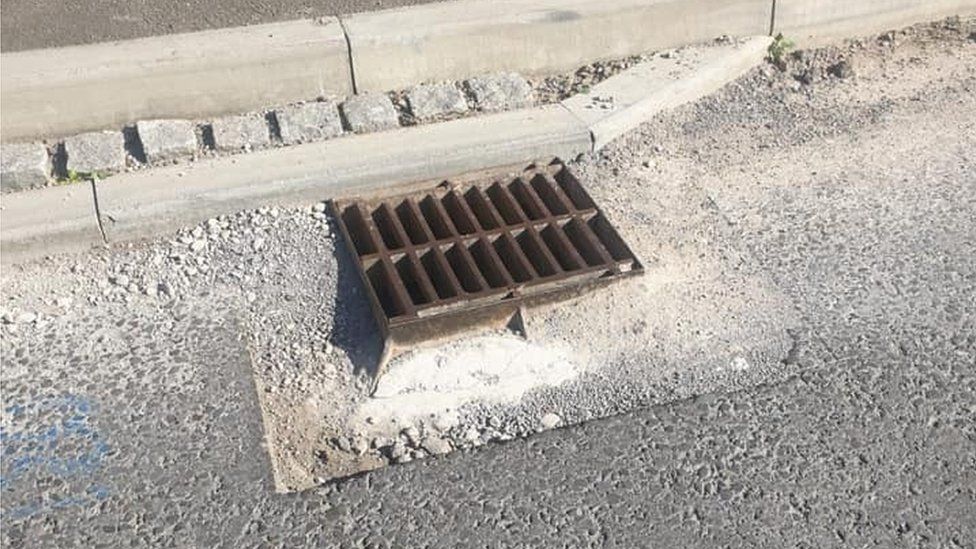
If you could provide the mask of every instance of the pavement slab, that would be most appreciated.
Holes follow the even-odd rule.
[[[126,155],[123,133],[116,131],[106,131],[102,132],[92,132],[71,136],[64,139],[64,148],[67,159],[65,168],[70,172],[85,174],[96,173],[102,176],[120,171],[125,168]]]
[[[2,160],[0,160],[0,173],[2,177],[0,184],[3,192],[22,190],[42,186],[48,182],[51,174],[51,163],[46,146],[40,143],[30,143],[26,144],[5,144],[2,148]]]
[[[406,94],[411,114],[419,120],[429,120],[441,116],[465,113],[468,109],[467,102],[462,92],[451,82],[435,84],[422,84],[408,90]]]
[[[342,134],[343,130],[337,104],[333,101],[327,100],[284,107],[275,111],[275,116],[279,129],[282,142],[286,144],[296,144],[306,142],[311,142],[335,137]]]
[[[269,146],[271,143],[269,127],[265,117],[257,114],[226,117],[214,120],[211,124],[213,135],[214,145],[217,150],[230,152],[239,151],[249,151]]]
[[[195,127],[192,121],[186,120],[165,119],[140,121],[136,123],[136,128],[146,161],[151,163],[168,162],[193,155],[198,147]]]
[[[354,96],[347,99],[341,104],[341,111],[351,131],[358,133],[364,133],[375,132],[392,129],[399,126],[398,115],[389,97],[381,93],[369,93]]]
[[[480,76],[468,79],[465,83],[469,90],[478,108],[485,111],[495,111],[526,107],[532,104],[533,96],[532,88],[523,76],[513,72],[507,72]]]

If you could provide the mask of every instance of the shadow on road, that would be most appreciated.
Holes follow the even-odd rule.
[[[356,373],[364,372],[371,376],[375,375],[380,356],[382,352],[383,342],[378,328],[375,323],[368,299],[354,263],[355,259],[342,238],[336,238],[335,250],[338,276],[334,308],[335,312],[333,331],[331,341],[334,345],[347,353]],[[333,228],[338,225],[333,219]]]

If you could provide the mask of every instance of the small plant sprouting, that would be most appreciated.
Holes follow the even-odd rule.
[[[78,171],[68,169],[65,177],[58,180],[58,184],[69,184],[89,181],[97,183],[100,178],[99,172],[78,172]]]
[[[768,48],[768,52],[769,60],[775,65],[782,70],[786,69],[785,61],[786,55],[794,46],[794,42],[786,37],[781,33],[778,33]]]

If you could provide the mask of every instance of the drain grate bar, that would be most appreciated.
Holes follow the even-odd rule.
[[[333,201],[332,208],[357,263],[375,312],[388,336],[395,336],[399,328],[440,317],[461,323],[466,313],[494,305],[510,309],[531,298],[581,286],[598,279],[608,279],[642,271],[641,265],[568,167],[557,160],[547,165],[534,165],[512,178],[462,185],[447,184],[425,193],[370,200]]]

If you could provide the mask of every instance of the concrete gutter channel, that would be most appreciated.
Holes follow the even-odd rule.
[[[976,13],[976,0],[877,0],[855,4],[839,0],[535,0],[464,0],[310,21],[298,21],[2,55],[3,140],[11,141],[118,126],[149,118],[206,116],[310,99],[323,95],[395,89],[422,82],[456,79],[492,71],[512,70],[534,74],[572,69],[584,63],[709,40],[721,35],[744,36],[783,32],[805,44],[953,15]],[[301,204],[363,191],[556,156],[568,159],[601,146],[660,111],[708,94],[762,60],[769,37],[749,39],[733,50],[708,49],[696,63],[664,75],[650,63],[638,66],[560,104],[356,136],[114,176],[94,186],[72,185],[4,195],[0,242],[4,265],[46,254],[81,250],[94,245],[149,237],[217,215],[270,203]],[[610,112],[593,107],[594,99],[614,97]]]

